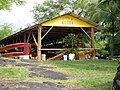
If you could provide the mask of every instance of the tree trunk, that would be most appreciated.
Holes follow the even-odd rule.
[[[110,54],[110,59],[112,59],[114,55],[114,37],[115,25],[114,18],[112,21],[112,36],[111,41]]]

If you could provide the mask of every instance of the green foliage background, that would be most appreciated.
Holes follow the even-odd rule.
[[[12,34],[13,34],[14,30],[13,32],[13,28],[11,24],[10,24],[4,23],[6,24],[0,25],[0,40]]]

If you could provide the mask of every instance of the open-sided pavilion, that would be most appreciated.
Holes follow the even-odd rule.
[[[32,56],[36,56],[37,55],[37,59],[40,60],[41,60],[41,54],[43,53],[55,51],[59,51],[65,49],[60,45],[52,45],[51,43],[56,41],[62,38],[63,38],[70,33],[74,33],[76,34],[83,35],[87,36],[90,41],[90,43],[91,47],[89,48],[94,48],[95,50],[94,41],[94,36],[95,32],[99,31],[103,29],[103,27],[86,19],[79,16],[73,13],[69,13],[62,15],[52,19],[46,21],[35,25],[24,29],[12,35],[1,40],[0,39],[0,43],[1,49],[4,46],[11,44],[18,43],[26,43],[26,42],[31,44],[31,51],[35,53],[32,53]],[[93,56],[95,57],[95,52]],[[35,54],[36,52],[36,55]]]

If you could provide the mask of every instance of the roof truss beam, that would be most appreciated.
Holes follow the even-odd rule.
[[[81,27],[80,26],[81,29],[86,35],[91,41],[92,39],[86,31]]]
[[[37,47],[38,45],[38,44],[33,33],[32,32],[32,36],[36,45]]]
[[[41,39],[41,40],[53,29],[53,25],[43,36]]]

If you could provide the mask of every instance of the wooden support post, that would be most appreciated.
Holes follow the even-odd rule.
[[[15,43],[15,40],[13,38],[12,43]]]
[[[21,43],[22,42],[20,38],[19,39],[19,43]]]
[[[27,39],[27,42],[29,42],[29,37],[30,39],[31,32],[30,32]]]
[[[38,60],[41,60],[41,35],[42,31],[42,27],[41,24],[38,28],[38,41],[37,52]]]
[[[26,41],[26,34],[24,34],[24,44]]]
[[[92,47],[94,49],[93,53],[92,57],[93,55],[92,59],[95,59],[95,52],[97,51],[95,51],[94,38],[94,28],[91,28],[91,49]]]
[[[17,43],[18,39],[18,38],[17,36],[14,43]]]
[[[95,48],[94,43],[94,30],[95,29],[91,28],[91,48]]]

